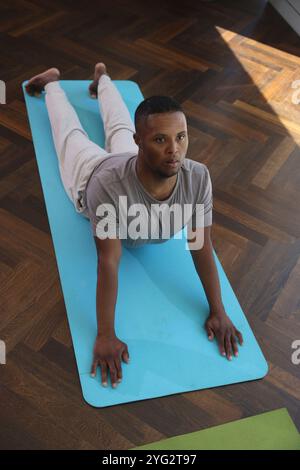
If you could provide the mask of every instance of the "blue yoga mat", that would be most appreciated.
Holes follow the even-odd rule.
[[[208,341],[203,325],[208,313],[208,303],[190,253],[186,248],[185,229],[166,242],[156,245],[147,245],[136,248],[124,248],[119,269],[119,286],[115,317],[116,335],[129,346],[130,364],[122,363],[123,379],[116,389],[112,389],[110,381],[107,388],[102,387],[99,367],[95,379],[90,377],[93,347],[96,333],[96,276],[97,254],[89,221],[76,212],[62,185],[46,107],[43,94],[40,98],[27,96],[23,82],[23,87],[33,140],[62,287],[84,399],[92,406],[101,407],[258,379],[266,375],[268,366],[218,259],[214,252],[220,279],[223,302],[227,312],[244,337],[244,346],[239,348],[239,357],[229,361],[219,354],[217,343]],[[104,132],[97,101],[89,98],[88,91],[89,81],[61,81],[62,86],[76,110],[83,126],[93,141],[103,146]],[[143,96],[137,84],[131,81],[114,81],[123,97],[132,116]]]

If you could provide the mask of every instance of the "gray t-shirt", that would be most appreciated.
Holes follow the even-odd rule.
[[[136,173],[137,154],[127,153],[111,154],[101,160],[94,169],[90,176],[82,196],[82,200],[91,223],[93,235],[102,238],[103,226],[108,229],[110,223],[123,233],[117,232],[118,236],[126,246],[133,247],[148,243],[161,243],[172,237],[189,223],[193,229],[212,225],[212,210],[213,204],[211,179],[207,168],[204,164],[185,158],[177,175],[177,180],[174,188],[170,196],[164,200],[155,199],[142,185]],[[117,233],[109,231],[109,238],[116,238],[111,233]],[[98,211],[101,204],[101,212]],[[174,210],[170,210],[172,206]]]

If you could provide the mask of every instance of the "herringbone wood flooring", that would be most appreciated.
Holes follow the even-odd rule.
[[[0,6],[0,77],[7,84],[7,104],[0,107],[0,239],[1,311],[0,338],[6,342],[8,353],[6,366],[0,366],[0,448],[125,449],[173,435],[189,432],[281,407],[287,407],[296,424],[300,427],[300,367],[291,363],[291,342],[300,338],[300,307],[299,296],[300,274],[300,150],[300,107],[292,103],[292,82],[300,78],[300,39],[273,9],[262,0],[244,2],[232,0],[203,3],[199,0],[176,1],[150,1],[127,0],[86,2],[66,0],[12,0]],[[22,81],[51,66],[60,67],[63,79],[91,79],[94,62],[105,61],[113,79],[131,79],[138,82],[145,96],[153,94],[169,94],[181,102],[187,112],[190,140],[188,157],[205,163],[210,171],[214,188],[214,246],[258,340],[270,365],[270,372],[264,380],[99,409],[88,407],[82,398],[48,221],[21,88]]]

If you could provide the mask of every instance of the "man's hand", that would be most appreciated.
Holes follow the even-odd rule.
[[[228,361],[232,359],[232,354],[238,357],[238,349],[237,342],[236,338],[238,338],[240,346],[243,344],[243,338],[241,332],[237,330],[225,312],[217,312],[211,311],[205,323],[205,328],[207,332],[209,340],[213,340],[216,336],[220,352],[223,356],[227,356]]]
[[[109,336],[105,335],[101,335],[96,338],[94,349],[94,357],[91,372],[91,376],[95,378],[97,366],[100,366],[101,370],[101,377],[102,385],[106,387],[107,385],[107,369],[109,369],[112,386],[114,388],[121,382],[122,378],[121,360],[127,363],[129,362],[129,357],[128,348],[126,344],[118,339],[115,335]]]

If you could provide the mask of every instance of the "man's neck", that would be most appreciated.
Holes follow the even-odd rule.
[[[152,195],[155,199],[164,200],[168,198],[171,194],[176,184],[177,180],[178,174],[175,175],[168,178],[164,178],[149,172],[147,172],[143,169],[137,156],[136,163],[136,173],[139,180],[142,185],[148,193]]]

